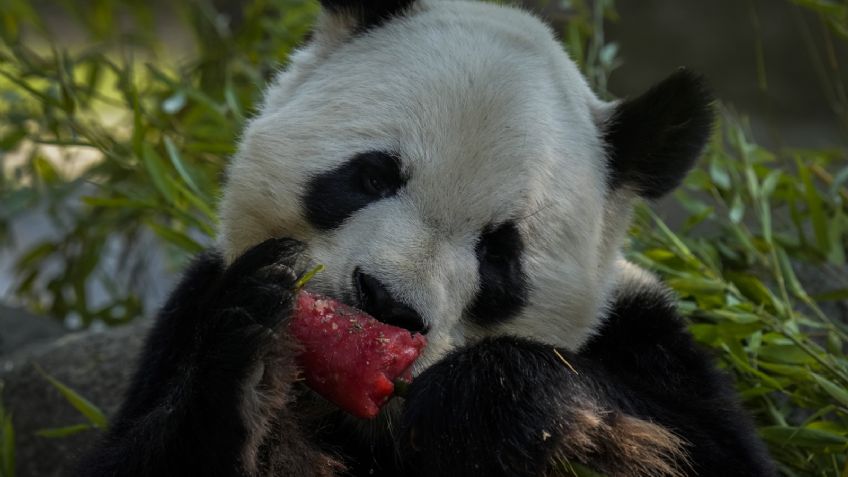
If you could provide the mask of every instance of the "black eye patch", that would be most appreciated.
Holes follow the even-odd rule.
[[[523,241],[514,222],[506,222],[499,225],[487,227],[482,233],[475,250],[477,256],[480,281],[480,289],[466,312],[471,319],[481,325],[503,322],[516,315],[526,304],[528,296],[528,285],[521,260],[524,249]]]
[[[373,151],[358,154],[343,164],[334,169],[312,177],[309,181],[302,199],[307,220],[317,228],[323,230],[336,228],[356,211],[378,200],[395,195],[408,179],[401,174],[400,161],[396,154],[382,151]]]

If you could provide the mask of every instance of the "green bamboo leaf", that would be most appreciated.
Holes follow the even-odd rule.
[[[171,185],[166,178],[168,173],[165,164],[161,158],[149,143],[142,144],[142,158],[146,169],[156,188],[167,201],[172,204],[176,201],[176,193]]]
[[[224,92],[225,101],[229,109],[233,114],[239,123],[243,122],[244,118],[243,111],[237,96],[230,81],[228,79]]]
[[[794,269],[788,255],[784,249],[778,247],[776,250],[780,271],[788,290],[796,296],[803,297],[807,296],[806,292],[795,274]]]
[[[848,438],[822,430],[798,427],[782,426],[769,426],[761,427],[757,432],[767,441],[779,446],[791,445],[808,448],[818,448],[826,446],[839,446],[848,444]]]
[[[839,190],[844,183],[848,182],[848,165],[847,167],[842,168],[839,172],[835,174],[829,190],[829,194],[833,197],[837,197],[839,194]]]
[[[17,77],[0,69],[0,76],[10,81],[22,89],[34,96],[44,104],[57,107],[61,107],[61,103],[55,98],[36,89],[28,84],[26,80]]]
[[[57,251],[57,246],[52,242],[46,241],[48,242],[43,242],[31,248],[18,258],[15,265],[18,270],[22,270],[30,268],[39,263],[53,253]]]
[[[727,357],[731,360],[735,367],[742,371],[749,373],[758,378],[760,385],[769,387],[774,390],[781,389],[785,386],[782,383],[773,377],[755,368],[748,363],[746,354],[741,348],[738,342],[722,342],[719,347],[725,351]],[[734,352],[735,348],[739,351]]]
[[[747,347],[750,353],[756,354],[760,348],[762,344],[762,338],[763,334],[761,328],[760,330],[758,325],[756,328],[752,329],[752,331],[747,339],[748,343]],[[740,325],[736,325],[737,327]]]
[[[842,289],[834,290],[812,296],[813,299],[818,302],[829,301],[837,301],[848,300],[848,288],[844,288]]]
[[[570,55],[578,65],[583,66],[585,62],[582,45],[583,43],[577,23],[567,25],[567,48]]]
[[[848,390],[838,385],[815,373],[810,373],[812,377],[824,391],[844,406],[848,407]]]
[[[836,406],[825,406],[818,412],[804,422],[804,426],[808,429],[816,429],[843,436],[848,434],[848,430],[845,429],[837,423],[832,421],[819,419],[823,416],[826,416],[836,410]]]
[[[165,136],[163,141],[170,160],[172,164],[182,179],[191,190],[197,194],[202,196],[203,194],[199,188],[188,167],[182,159],[179,151],[170,137]]]
[[[67,386],[48,374],[38,366],[36,365],[36,369],[53,387],[57,389],[68,402],[78,411],[89,420],[94,427],[105,429],[108,422],[106,416],[99,408],[89,401]]]
[[[720,281],[691,276],[686,278],[671,278],[667,280],[668,285],[678,291],[693,295],[704,294],[713,294],[723,292],[726,288],[725,284]]]
[[[126,210],[127,209],[137,209],[154,208],[156,204],[139,200],[122,197],[107,197],[85,196],[81,198],[83,203],[93,207],[114,208]]]
[[[167,241],[192,254],[198,253],[203,251],[204,247],[196,241],[187,235],[174,229],[165,227],[152,221],[148,221],[147,224],[158,236]]]
[[[680,238],[678,235],[671,231],[662,219],[654,213],[648,209],[648,213],[652,218],[654,223],[657,227],[662,235],[677,249],[685,260],[691,264],[698,261],[693,256],[690,249],[686,245]]]
[[[764,387],[754,387],[750,388],[742,389],[739,393],[742,399],[746,401],[754,398],[770,394],[774,392],[774,388]]]
[[[831,0],[790,0],[791,2],[829,16],[845,18],[846,12],[846,7],[838,2]]]
[[[43,184],[52,185],[61,182],[62,178],[58,171],[52,162],[43,156],[37,155],[33,161],[33,167],[37,177],[41,180]]]
[[[740,324],[757,324],[758,326],[762,325],[763,320],[759,315],[752,313],[728,309],[717,309],[705,311],[705,314],[725,320]]]
[[[744,324],[731,322],[714,325],[721,336],[728,340],[735,340],[740,341],[746,338],[749,342],[749,348],[755,347],[758,348],[761,343],[761,333],[756,333],[761,330],[761,323],[756,323]]]
[[[773,242],[773,232],[771,209],[771,204],[770,204],[767,196],[763,195],[758,201],[759,213],[763,237],[770,249],[774,247]]]
[[[842,236],[848,234],[848,217],[844,216],[841,208],[836,210],[835,215],[830,222],[828,229],[828,236],[831,247],[827,252],[827,256],[828,262],[837,266],[841,266],[845,264],[845,250],[846,244]]]
[[[776,298],[768,288],[764,285],[760,279],[752,275],[742,273],[728,272],[727,276],[739,290],[740,292],[756,304],[772,305],[776,310],[783,310]]]
[[[804,198],[806,202],[818,248],[821,252],[826,254],[830,249],[830,236],[828,232],[828,225],[821,198],[813,182],[809,169],[800,159],[796,159],[799,176],[803,185]]]
[[[57,438],[70,436],[76,434],[96,428],[89,424],[77,424],[74,425],[56,428],[43,429],[35,432],[35,434],[41,437],[50,438]]]
[[[676,258],[676,255],[672,252],[666,249],[659,248],[655,248],[643,252],[643,254],[652,260],[660,262],[664,262]]]
[[[718,160],[714,159],[709,162],[709,174],[712,181],[720,190],[730,190],[732,185],[730,176],[725,168],[719,164]]]
[[[27,131],[22,127],[14,129],[0,138],[0,153],[13,150],[27,137]]]
[[[761,185],[761,193],[762,197],[767,198],[771,196],[779,183],[781,179],[783,174],[780,169],[775,169],[770,172],[763,181]]]
[[[762,346],[758,354],[759,359],[779,364],[798,365],[810,365],[816,363],[815,359],[806,352],[794,344],[780,345],[768,344]]]
[[[718,343],[720,339],[719,334],[717,330],[717,326],[710,324],[703,324],[697,323],[691,325],[688,327],[689,331],[697,341],[710,345],[714,345]]]
[[[732,200],[728,216],[731,222],[735,224],[739,224],[744,217],[745,205],[741,198],[740,194],[735,194]]]
[[[827,335],[827,342],[826,344],[828,352],[834,355],[841,355],[843,351],[843,342],[839,335],[833,331],[829,331]]]
[[[779,364],[764,362],[759,362],[758,366],[763,369],[773,373],[779,374],[790,377],[800,382],[807,382],[811,373],[809,371],[806,366],[791,365]]]

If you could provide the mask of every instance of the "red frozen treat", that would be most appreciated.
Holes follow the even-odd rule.
[[[302,291],[298,295],[294,313],[289,325],[290,331],[303,347],[299,360],[309,387],[341,408],[360,418],[374,418],[393,393],[395,379],[411,380],[410,368],[427,343],[422,334],[412,334],[407,330],[382,323],[364,312],[329,298]]]

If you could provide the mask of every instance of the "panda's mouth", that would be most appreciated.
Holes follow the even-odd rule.
[[[355,267],[352,276],[352,288],[355,292],[355,300],[348,300],[351,305],[369,314],[379,321],[386,324],[406,329],[413,333],[427,334],[429,330],[429,323],[413,308],[395,299],[385,285],[375,277],[362,271],[360,267]]]

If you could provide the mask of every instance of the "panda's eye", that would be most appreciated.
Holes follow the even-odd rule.
[[[369,174],[362,175],[362,185],[364,190],[369,194],[382,197],[386,195],[389,190],[389,187],[383,179],[375,175]]]
[[[323,230],[336,228],[357,211],[376,201],[393,196],[406,184],[407,178],[402,172],[399,156],[395,153],[383,151],[370,151],[357,154],[334,169],[323,172],[310,178],[305,187],[305,193],[302,197],[306,218],[316,227]]]
[[[393,154],[381,152],[373,152],[357,156],[358,176],[359,186],[362,192],[372,197],[381,198],[387,197],[393,195],[402,186],[404,181],[400,174],[397,157]]]

